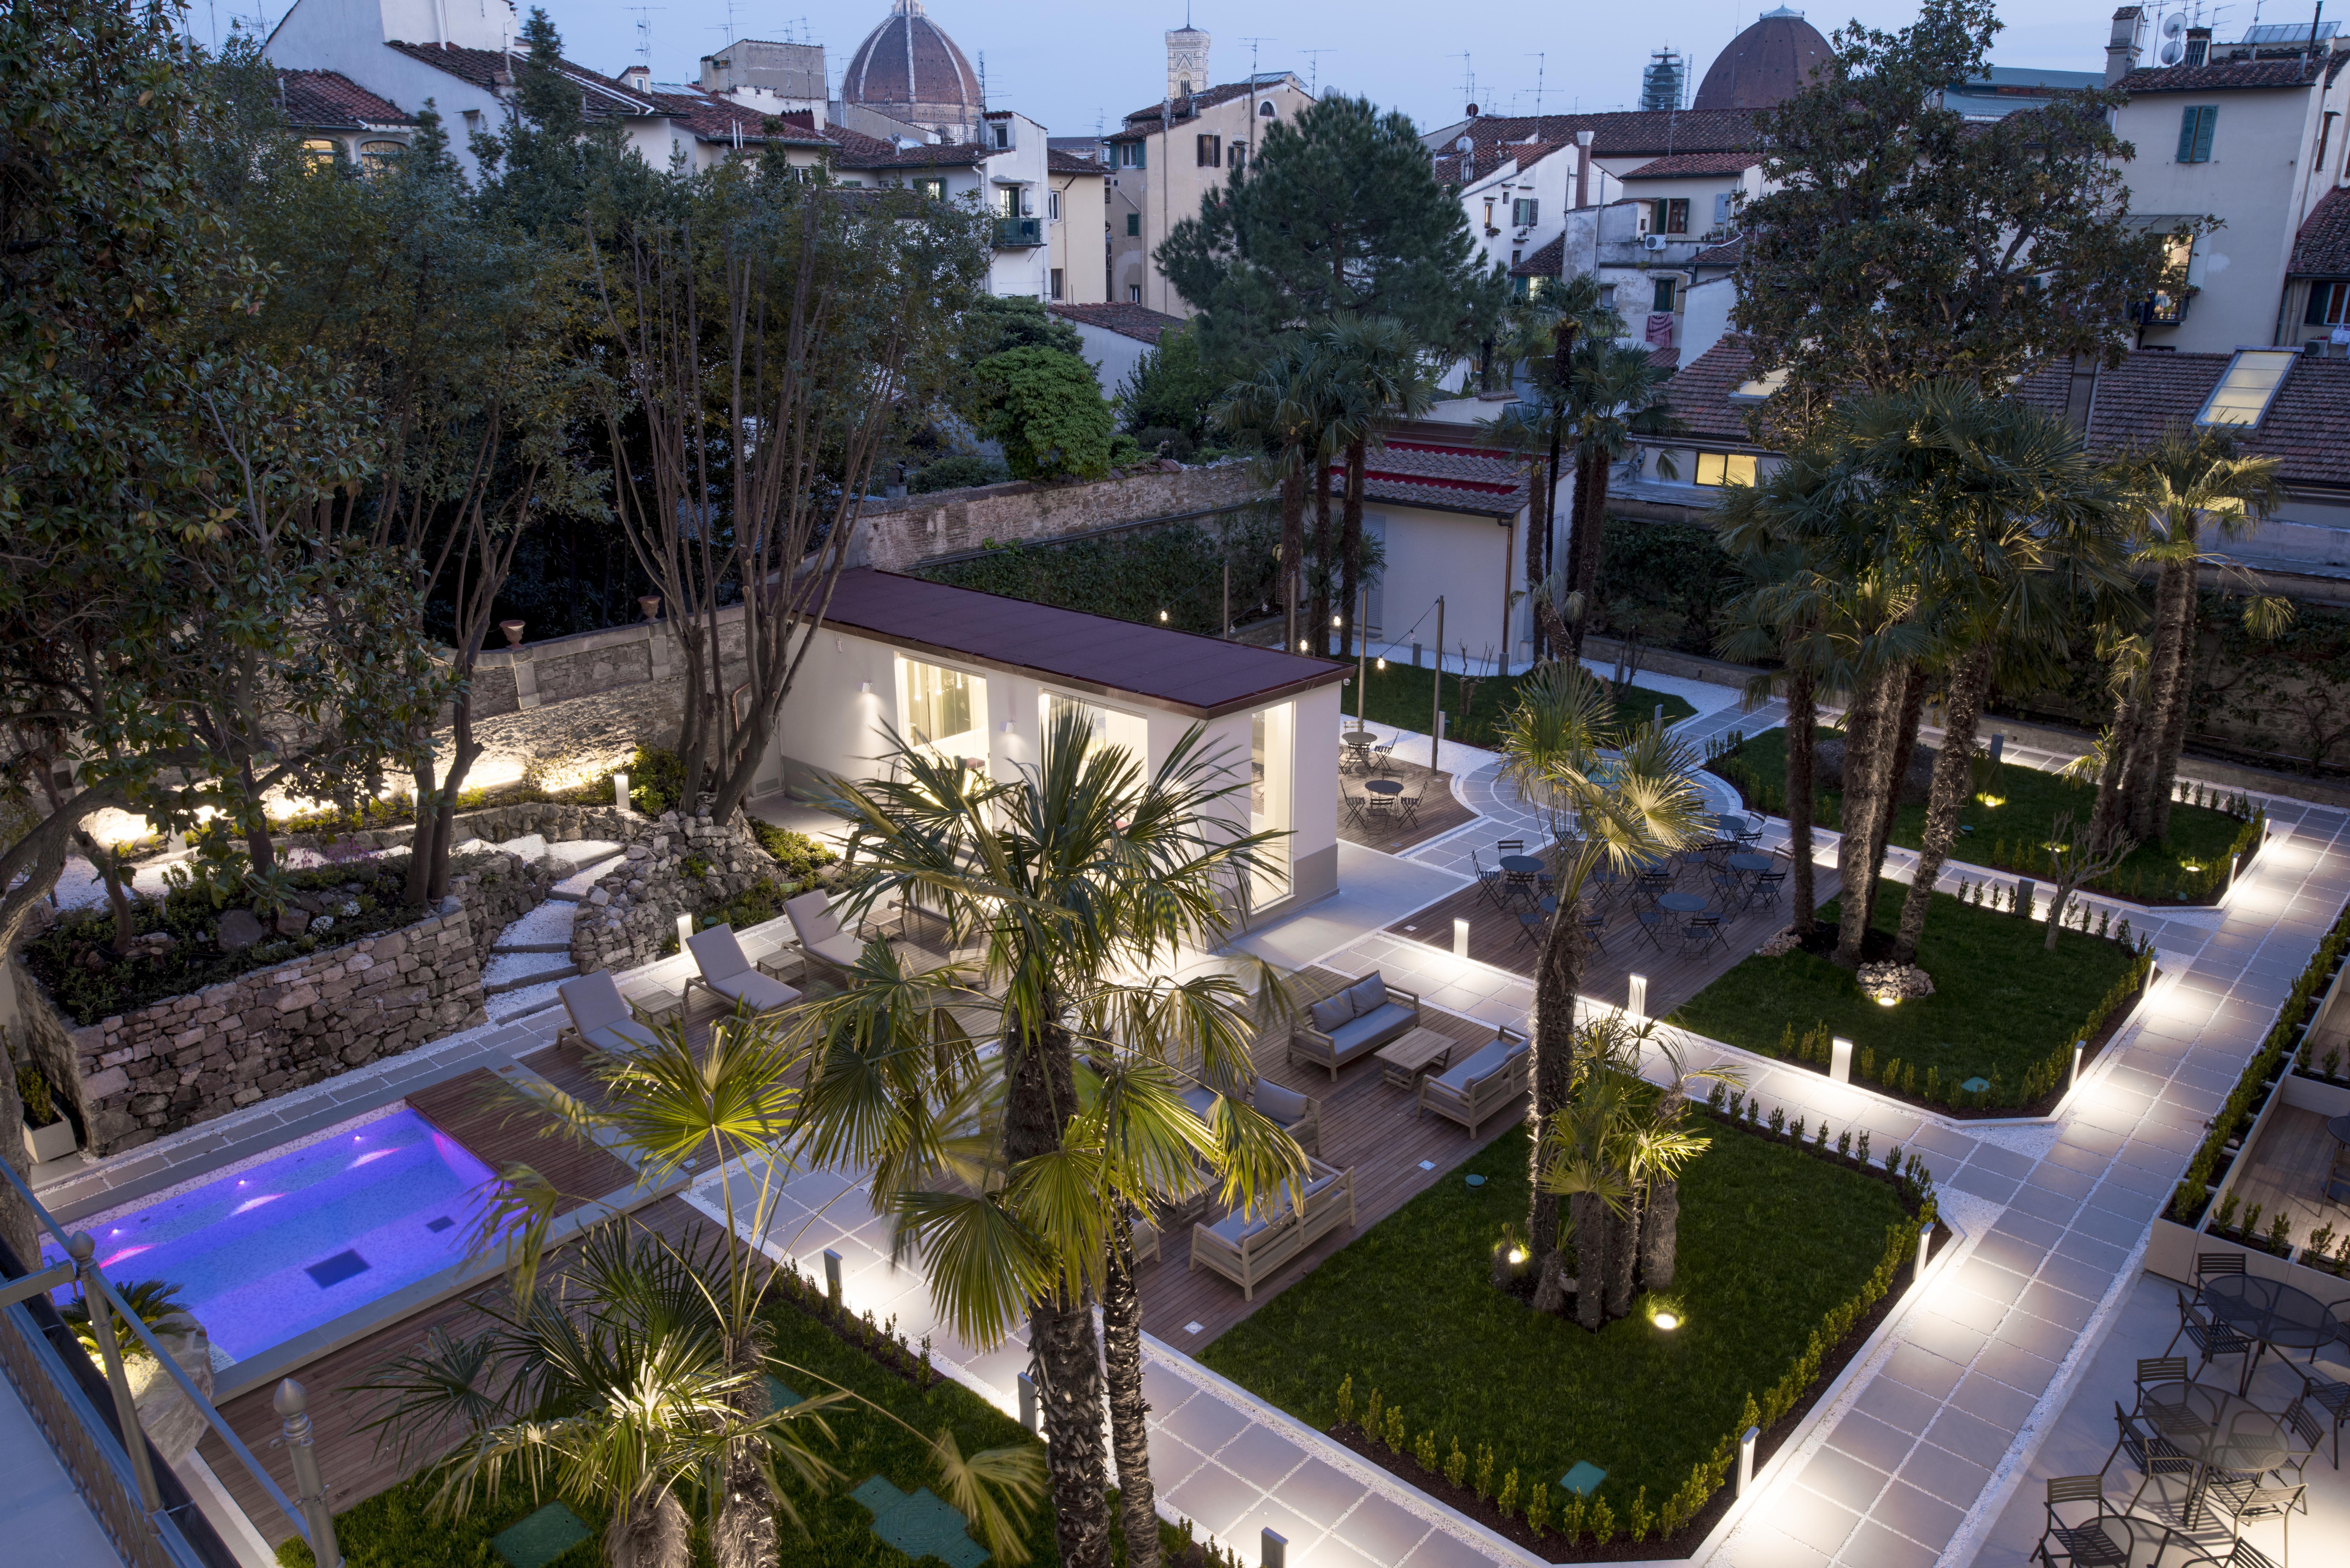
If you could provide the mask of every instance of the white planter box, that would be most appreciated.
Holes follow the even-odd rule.
[[[79,1145],[71,1120],[61,1118],[57,1122],[39,1128],[26,1127],[24,1135],[27,1149],[34,1163],[37,1164],[65,1158],[74,1153]]]

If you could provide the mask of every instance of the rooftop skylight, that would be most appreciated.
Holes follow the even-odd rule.
[[[2299,353],[2295,350],[2240,348],[2194,421],[2197,426],[2254,429],[2261,423]]]

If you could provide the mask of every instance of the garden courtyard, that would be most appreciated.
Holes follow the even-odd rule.
[[[2068,931],[2049,955],[2043,926],[1941,894],[1921,964],[1938,976],[1938,995],[1883,1009],[1818,955],[1752,956],[1784,909],[1733,898],[1700,857],[1675,882],[1724,899],[1725,940],[1690,950],[1649,940],[1636,894],[1618,898],[1581,988],[1596,1017],[1643,989],[1646,1016],[1669,1020],[1641,1054],[1652,1084],[1673,1041],[1685,1066],[1724,1073],[1690,1116],[1707,1146],[1679,1174],[1678,1280],[1594,1334],[1497,1285],[1493,1258],[1522,1241],[1529,1191],[1523,1096],[1474,1127],[1427,1112],[1419,1088],[1367,1056],[1332,1072],[1290,1050],[1287,1025],[1262,1029],[1253,1054],[1262,1082],[1311,1103],[1315,1158],[1346,1178],[1348,1211],[1243,1289],[1194,1258],[1191,1233],[1222,1210],[1156,1212],[1137,1268],[1151,1461],[1170,1552],[1210,1540],[1257,1563],[1271,1530],[1296,1564],[1530,1563],[1715,1549],[1724,1562],[1923,1560],[1988,1528],[2009,1501],[1994,1473],[2032,1402],[2069,1391],[2066,1347],[2128,1283],[2128,1237],[2167,1194],[2181,1135],[2172,1096],[2210,1071],[2198,1063],[2267,1026],[2257,1000],[2350,888],[2331,846],[2341,814],[2272,802],[2285,828],[2218,918],[2141,911],[2165,974],[2045,1130],[1981,1136],[1959,1106],[1838,1082],[1788,1044],[1824,1028],[1946,1078],[2029,1068],[2134,969],[2118,942]],[[641,1156],[548,1141],[546,1125],[483,1098],[492,1079],[597,1101],[602,1089],[559,1004],[524,1011],[336,1082],[332,1097],[158,1144],[44,1190],[68,1223],[388,1106],[416,1108],[489,1167],[529,1160],[568,1193],[564,1213],[609,1203],[646,1236],[711,1235],[757,1200],[756,1163],[644,1179]],[[791,1171],[762,1249],[802,1281],[767,1311],[787,1393],[845,1389],[915,1429],[1017,1450],[1027,1333],[982,1344],[957,1336],[920,1268],[899,1261],[856,1171]],[[1484,753],[1461,747],[1441,776],[1409,763],[1340,776],[1340,796],[1387,775],[1446,801],[1455,821],[1405,845],[1350,844],[1418,870],[1401,903],[1354,911],[1343,940],[1287,976],[1301,1007],[1374,971],[1420,998],[1420,1023],[1456,1063],[1528,1018],[1536,946],[1476,874],[1541,829]],[[563,1565],[596,1560],[597,1509],[510,1492],[453,1521],[430,1510],[429,1449],[386,1449],[367,1425],[381,1397],[358,1390],[432,1332],[479,1333],[496,1297],[452,1293],[284,1366],[313,1387],[322,1459],[353,1563],[496,1560],[543,1545]],[[843,1475],[780,1548],[784,1563],[900,1562],[868,1498],[919,1497],[937,1486],[927,1447],[888,1419],[841,1417],[823,1454]],[[626,996],[673,1014],[697,1052],[731,1011],[677,951],[620,975]],[[217,1436],[199,1447],[204,1468],[289,1563],[307,1552]],[[224,1374],[220,1405],[232,1428],[279,1476],[270,1376]],[[821,997],[789,919],[735,909],[751,957]],[[917,913],[889,933],[891,950],[917,971],[956,957],[936,920]],[[1738,1430],[1762,1426],[1754,1487],[1731,1497]],[[1756,720],[1725,706],[1681,721],[1696,739]],[[1939,1214],[1930,1294],[1916,1289],[1918,1231]],[[1762,819],[1756,848],[1784,865],[1784,826]],[[951,1563],[979,1548],[951,1532],[926,1549]],[[827,1254],[838,1268],[844,1317],[826,1316]],[[1818,887],[1831,919],[1837,889],[1824,839]],[[1045,1561],[1055,1545],[1040,1510],[1024,1529]]]

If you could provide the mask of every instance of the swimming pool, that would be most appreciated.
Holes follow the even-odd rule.
[[[207,1328],[213,1344],[237,1360],[254,1355],[463,1260],[463,1243],[494,1173],[414,1111],[401,1108],[268,1161],[91,1226],[99,1262],[119,1289],[139,1281],[163,1281],[182,1287],[178,1300]]]

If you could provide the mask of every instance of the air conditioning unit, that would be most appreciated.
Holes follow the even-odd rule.
[[[1642,242],[1645,249],[1653,252],[1663,251],[1669,243],[1667,235],[1652,233],[1643,236]]]

